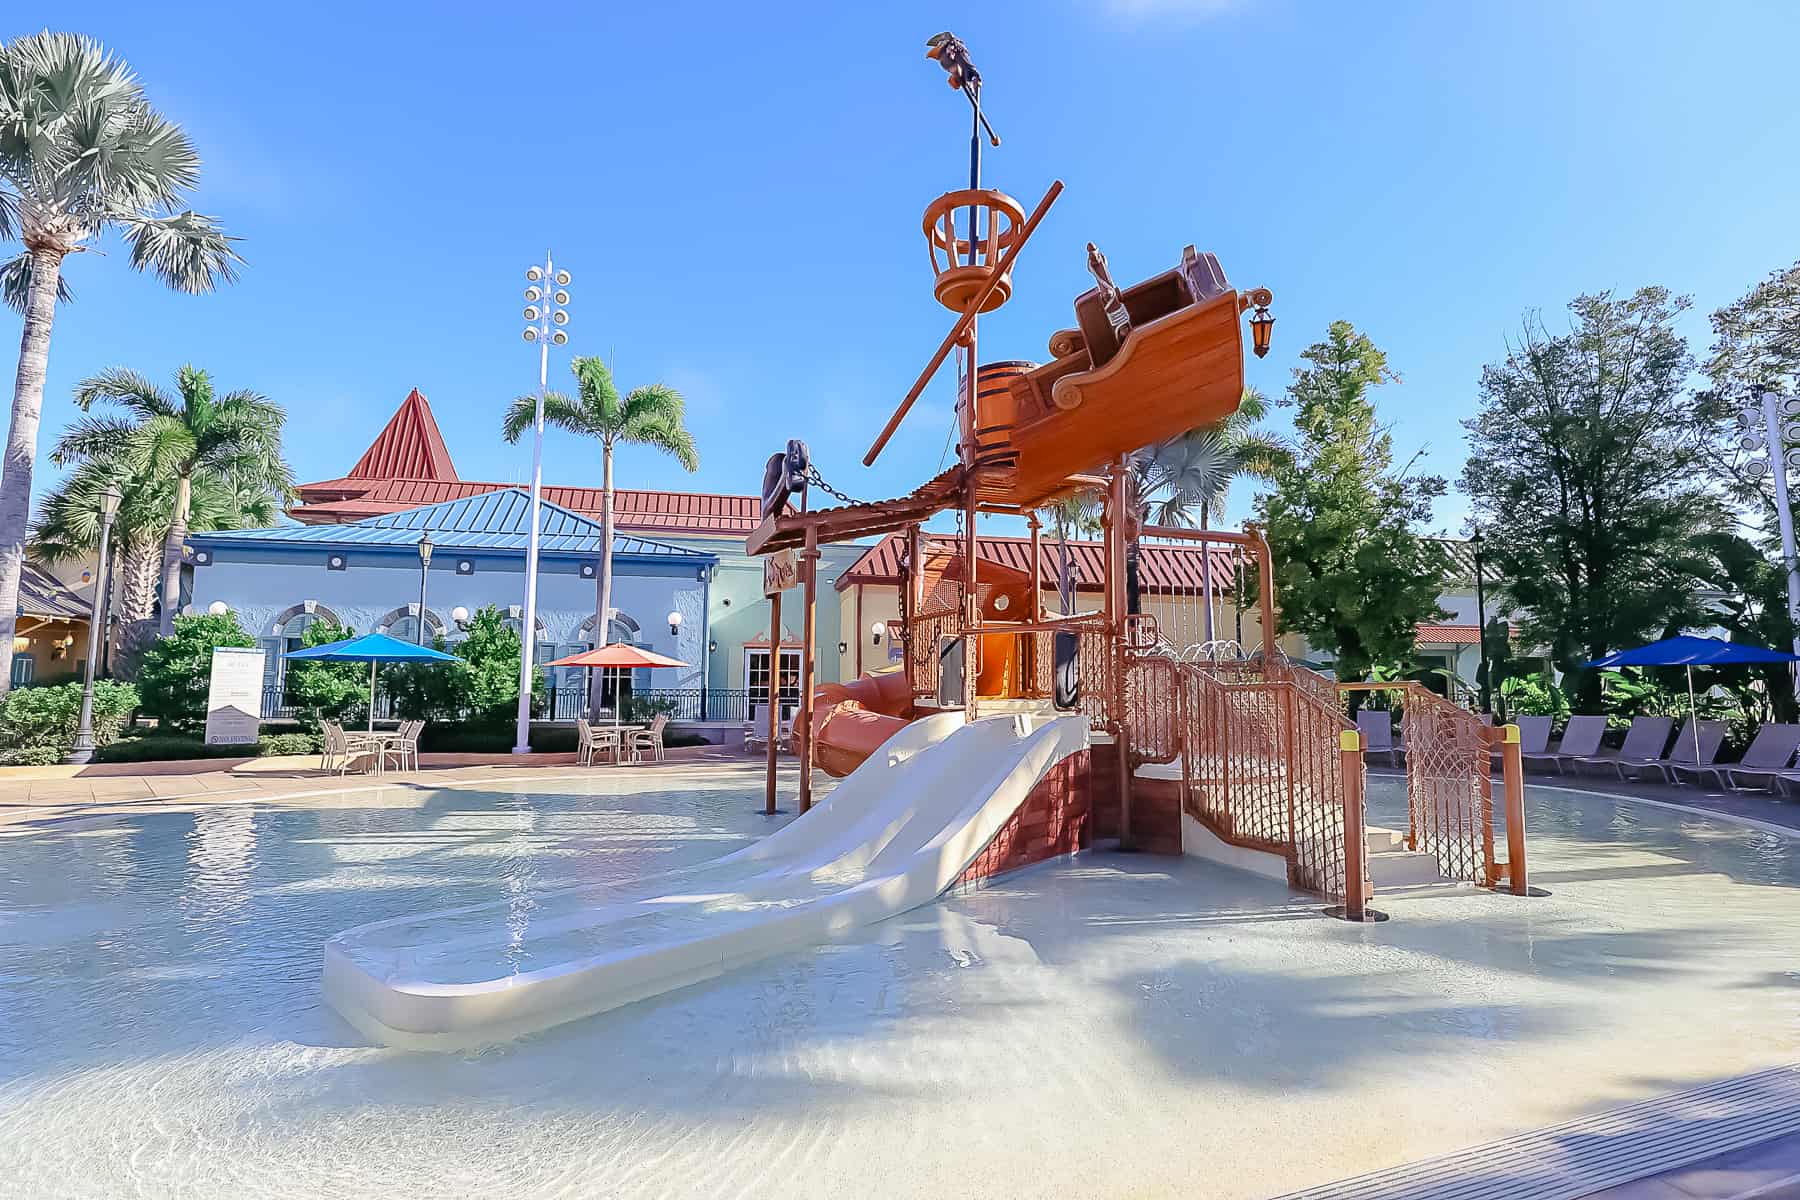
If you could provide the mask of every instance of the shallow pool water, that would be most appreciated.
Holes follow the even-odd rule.
[[[1097,855],[1037,868],[862,931],[848,941],[759,964],[674,994],[474,1055],[415,1054],[370,1047],[318,1001],[321,943],[346,926],[462,903],[506,900],[528,926],[537,892],[570,883],[620,881],[727,853],[767,831],[755,769],[714,768],[574,777],[514,791],[390,788],[285,805],[219,804],[61,822],[0,839],[0,1196],[895,1195],[1265,1195],[1515,1132],[1624,1100],[1794,1059],[1800,1040],[1800,842],[1712,819],[1601,798],[1533,790],[1528,823],[1539,901],[1467,891],[1380,899],[1391,922],[1350,927],[1279,885],[1192,861]],[[1371,820],[1405,820],[1396,782],[1371,780]]]

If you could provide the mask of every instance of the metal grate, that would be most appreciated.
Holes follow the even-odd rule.
[[[1800,1066],[1785,1066],[1733,1078],[1437,1157],[1286,1195],[1285,1200],[1571,1200],[1800,1131]]]

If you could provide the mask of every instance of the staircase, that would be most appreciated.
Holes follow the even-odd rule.
[[[1452,882],[1442,875],[1436,856],[1426,852],[1406,849],[1403,832],[1369,825],[1365,830],[1367,875],[1377,890],[1435,885]]]

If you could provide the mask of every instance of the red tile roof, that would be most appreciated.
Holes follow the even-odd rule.
[[[1201,589],[1203,554],[1200,547],[1147,544],[1141,548],[1139,574],[1142,590],[1151,593],[1196,592]],[[839,576],[836,586],[839,592],[857,584],[897,584],[900,578],[899,559],[905,541],[900,534],[888,535]],[[983,559],[1028,573],[1030,568],[1030,543],[1028,538],[989,536],[977,536],[977,554]],[[1104,577],[1104,556],[1101,542],[1073,541],[1069,543],[1078,591],[1100,591]],[[1230,546],[1211,546],[1211,569],[1214,588],[1226,591],[1233,586],[1233,552]],[[1056,587],[1061,551],[1059,541],[1043,538],[1040,559],[1040,577],[1043,587]],[[940,546],[960,546],[960,538],[926,534],[926,539]]]
[[[516,484],[460,480],[424,395],[414,388],[346,477],[299,485],[300,502],[288,514],[305,525],[343,523],[510,488]],[[614,489],[614,521],[621,531],[726,535],[746,535],[755,530],[761,517],[759,497],[635,489]],[[598,520],[603,502],[601,488],[546,486],[544,499]]]
[[[1437,624],[1419,622],[1416,626],[1416,645],[1463,645],[1474,646],[1480,643],[1478,627],[1475,623],[1460,624],[1456,623]],[[1512,624],[1509,628],[1509,637],[1518,638],[1518,627]]]

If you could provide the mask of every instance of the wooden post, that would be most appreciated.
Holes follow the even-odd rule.
[[[1044,621],[1044,611],[1042,595],[1041,564],[1041,521],[1034,510],[1027,516],[1030,533],[1030,570],[1032,581],[1032,594],[1033,600],[1030,619],[1035,622]]]
[[[1365,900],[1364,889],[1366,838],[1364,819],[1364,772],[1360,733],[1355,730],[1340,730],[1339,764],[1344,802],[1344,852],[1345,872],[1344,895],[1344,918],[1353,921],[1362,921],[1365,916]]]
[[[767,716],[767,745],[764,815],[775,815],[777,811],[777,772],[779,748],[779,696],[781,624],[781,592],[776,592],[770,596],[771,616]]]
[[[964,640],[963,655],[965,720],[971,722],[977,719],[981,639],[978,633],[982,623],[978,590],[977,520],[979,501],[979,476],[977,446],[979,425],[978,414],[979,370],[977,356],[977,322],[971,319],[966,336],[967,391],[962,432],[965,494],[964,591]]]
[[[1522,754],[1519,726],[1509,723],[1503,730],[1502,764],[1509,872],[1511,889],[1515,895],[1525,896],[1530,894],[1527,872]]]
[[[816,527],[808,527],[805,548],[801,556],[801,571],[804,588],[804,622],[802,638],[800,710],[796,720],[800,722],[800,756],[799,811],[803,814],[811,808],[811,774],[813,763],[813,719],[815,675],[816,633],[815,627],[817,564],[820,557]]]
[[[1272,572],[1272,558],[1268,544],[1259,531],[1256,536],[1255,550],[1259,574],[1259,613],[1262,626],[1265,675],[1277,660],[1277,651]]]
[[[1129,724],[1125,701],[1125,543],[1130,519],[1127,512],[1129,460],[1122,455],[1113,465],[1106,508],[1107,620],[1113,667],[1110,682],[1112,694],[1109,701],[1113,716],[1120,812],[1120,849],[1129,851],[1135,848],[1132,820]]]
[[[864,655],[863,644],[861,640],[865,633],[864,627],[863,584],[859,582],[856,586],[856,625],[854,633],[854,639],[856,647],[855,668],[858,677],[864,674]]]

